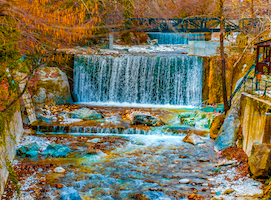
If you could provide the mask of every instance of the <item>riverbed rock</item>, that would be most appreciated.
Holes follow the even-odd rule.
[[[222,150],[222,151],[228,147],[234,146],[236,143],[236,133],[240,126],[240,110],[241,96],[239,96],[231,107],[226,116],[223,124],[218,133],[218,135],[215,140],[215,144],[214,148],[216,152]]]
[[[133,114],[133,117],[132,124],[137,125],[156,126],[160,126],[165,124],[160,118],[146,114],[142,114],[136,113],[137,114]]]
[[[63,104],[72,103],[72,100],[70,92],[70,88],[67,76],[63,71],[56,67],[40,67],[36,72],[31,80],[29,84],[29,90],[32,95],[34,101],[38,104],[45,104],[50,102],[53,101],[57,104]]]
[[[52,143],[53,144],[48,145],[48,146],[45,151],[40,154],[44,156],[59,157],[66,157],[68,153],[72,152],[71,151],[69,147],[65,145]]]
[[[149,191],[147,192],[143,192],[143,195],[141,199],[148,200],[155,200],[153,199],[161,200],[159,199],[164,200],[171,200],[171,198],[169,196],[162,192],[158,191]]]
[[[56,168],[52,170],[56,173],[65,173],[66,171],[64,168],[60,167],[56,167]]]
[[[40,148],[37,144],[36,142],[34,143],[33,143],[23,146],[17,150],[17,155],[19,156],[32,157],[36,157],[38,154],[38,152]]]
[[[59,200],[80,200],[82,199],[79,194],[78,191],[71,187],[67,188],[66,187],[60,195]]]
[[[257,144],[255,143],[252,148],[251,155],[248,159],[249,168],[253,178],[266,178],[269,176],[271,176],[271,144]]]
[[[98,143],[103,140],[100,138],[93,138],[95,139],[87,140],[87,143]]]
[[[43,114],[37,114],[37,118],[43,121],[43,122],[50,123],[58,121],[56,120],[58,119],[54,116],[47,116]]]
[[[180,179],[179,182],[181,184],[186,184],[190,182],[190,180],[188,179]]]
[[[92,120],[104,118],[103,117],[101,114],[94,110],[91,110],[87,108],[80,108],[82,109],[75,110],[68,113],[69,118],[73,118],[87,120]]]
[[[212,139],[216,139],[216,138],[218,135],[218,133],[221,127],[222,126],[225,119],[225,115],[219,115],[215,117],[211,125],[210,132],[210,136]]]
[[[185,142],[195,145],[205,143],[199,136],[193,133],[191,133],[187,135],[183,140]]]

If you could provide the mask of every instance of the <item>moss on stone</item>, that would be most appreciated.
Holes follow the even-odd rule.
[[[210,129],[210,136],[213,140],[214,139],[218,136],[218,133],[220,129],[223,124],[225,117],[224,113],[223,115],[216,116],[213,121]]]
[[[14,114],[19,108],[19,103],[16,104],[8,110],[5,112],[0,112],[0,148],[2,145],[6,145],[6,141],[5,140],[8,133],[7,130],[6,132],[7,127],[13,118]],[[10,133],[9,135],[11,136]],[[14,139],[13,137],[12,139]]]

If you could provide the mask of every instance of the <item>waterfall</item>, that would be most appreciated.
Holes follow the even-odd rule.
[[[199,57],[185,55],[169,56],[140,56],[124,55],[120,56],[100,55],[76,55],[74,67],[74,93],[79,103],[86,102],[100,102],[133,103],[163,105],[169,104],[172,105],[200,105],[202,98],[202,61]]]
[[[196,41],[194,40],[200,41],[198,40],[204,41],[205,39],[205,34],[203,33],[163,33],[149,32],[148,34],[151,40],[152,39],[156,39],[158,40],[158,44],[188,44],[188,41]]]

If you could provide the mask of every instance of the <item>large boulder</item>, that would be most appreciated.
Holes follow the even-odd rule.
[[[240,106],[241,100],[240,95],[239,97],[234,103],[231,107],[226,116],[223,124],[219,131],[215,141],[215,145],[214,149],[218,152],[218,151],[226,149],[228,147],[234,146],[236,143],[236,138],[237,140],[236,134],[238,129],[239,131],[240,123]]]
[[[191,133],[187,135],[183,140],[183,141],[191,144],[196,145],[200,144],[205,143],[199,136],[193,133]]]
[[[38,150],[39,152],[40,148],[37,144],[36,142],[34,143],[33,143],[23,146],[18,149],[16,153],[17,153],[18,156],[27,157],[36,157],[38,154]]]
[[[33,78],[31,80],[29,86],[29,90],[32,95],[34,101],[38,104],[45,104],[49,102],[53,101],[57,104],[65,104],[72,103],[72,100],[70,92],[70,88],[68,80],[66,74],[56,67],[43,67],[39,69],[38,69],[35,74]]]
[[[271,144],[254,144],[252,148],[251,156],[248,159],[249,169],[253,176],[253,178],[266,178],[271,176]]]
[[[49,156],[54,157],[66,157],[68,153],[72,152],[71,151],[69,147],[65,145],[52,143],[52,144],[49,145],[44,152],[41,153],[41,155],[51,157]]]
[[[104,117],[99,113],[94,110],[91,110],[87,108],[80,108],[82,109],[75,110],[68,113],[69,118],[73,118],[87,120],[91,120],[100,119]]]
[[[132,124],[137,125],[155,126],[158,126],[166,124],[160,119],[161,118],[156,117],[146,114],[142,114],[136,113],[138,114],[133,114],[133,117]]]

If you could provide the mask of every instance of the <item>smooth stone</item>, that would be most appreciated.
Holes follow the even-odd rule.
[[[60,167],[56,167],[53,171],[56,173],[65,173],[66,171],[64,168]]]
[[[163,120],[157,117],[145,114],[133,113],[133,117],[132,124],[137,125],[155,126],[160,126],[166,124],[162,121]]]
[[[193,133],[191,133],[187,135],[183,140],[184,142],[189,143],[195,145],[205,143],[201,138],[202,137],[200,137]]]
[[[190,182],[190,180],[188,179],[181,179],[180,178],[179,183],[184,184],[186,184]]]
[[[101,141],[101,139],[99,138],[94,138],[96,139],[87,140],[87,143],[97,143]]]
[[[80,108],[82,109],[75,110],[68,113],[68,116],[71,118],[73,118],[87,120],[92,120],[104,118],[103,117],[101,114],[94,110],[91,110],[87,108]]]
[[[52,143],[52,144],[49,145],[44,152],[43,152],[40,154],[44,156],[61,157],[66,157],[68,153],[72,152],[71,151],[69,147],[65,145]]]
[[[63,192],[60,195],[59,200],[82,200],[82,199],[79,194],[78,191],[71,187],[69,188],[65,188]]]

